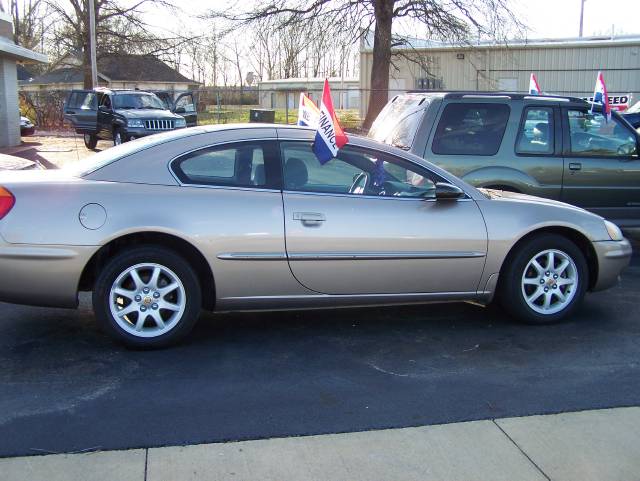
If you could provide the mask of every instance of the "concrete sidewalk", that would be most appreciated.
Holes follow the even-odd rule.
[[[26,480],[66,481],[85,480],[133,481],[244,480],[395,480],[498,480],[619,481],[640,479],[640,406],[560,414],[365,432],[188,446],[0,459],[0,477],[1,481]]]

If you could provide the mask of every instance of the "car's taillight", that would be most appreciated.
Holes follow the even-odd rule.
[[[11,192],[4,187],[0,187],[0,219],[4,218],[9,212],[15,204],[15,198]]]

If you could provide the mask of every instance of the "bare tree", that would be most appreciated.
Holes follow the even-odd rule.
[[[143,8],[152,4],[154,8],[176,9],[170,0],[139,0],[132,2],[126,2],[122,0],[94,0],[98,59],[108,53],[141,53],[171,56],[179,46],[191,40],[179,35],[172,37],[159,39],[151,30],[149,25],[145,22]],[[82,53],[83,60],[85,89],[91,86],[91,73],[89,43],[89,0],[44,0],[59,20],[52,40],[59,51],[67,51]]]
[[[50,29],[54,20],[50,16],[50,9],[44,0],[10,0],[10,12],[12,17],[14,28],[14,42],[19,45],[32,50],[37,49],[43,50],[45,36]]]
[[[244,24],[254,24],[266,18],[278,19],[279,28],[318,22],[325,31],[350,32],[353,41],[361,39],[373,31],[373,57],[371,71],[371,88],[369,106],[363,127],[368,128],[387,101],[392,54],[394,21],[403,19],[414,24],[425,36],[456,42],[466,42],[472,30],[487,36],[495,36],[496,24],[519,23],[508,6],[508,0],[263,0],[254,3],[252,7],[238,13],[226,11],[211,11],[210,16],[223,18]]]

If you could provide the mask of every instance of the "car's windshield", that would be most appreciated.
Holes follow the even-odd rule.
[[[119,94],[114,96],[113,104],[116,109],[165,109],[164,105],[156,95],[148,93],[127,93],[125,94]]]
[[[636,102],[633,106],[628,109],[627,109],[625,113],[640,113],[640,101],[638,102]]]
[[[422,118],[422,113],[429,104],[431,99],[422,95],[405,95],[397,97],[386,105],[374,122],[368,134],[370,138],[398,147],[406,149],[410,148]]]

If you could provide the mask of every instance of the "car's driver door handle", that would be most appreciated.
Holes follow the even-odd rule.
[[[312,212],[293,212],[293,219],[301,221],[304,225],[316,225],[326,220],[324,214]]]
[[[577,171],[581,170],[582,166],[582,164],[578,162],[571,162],[573,163],[569,163],[569,170],[573,171]]]

